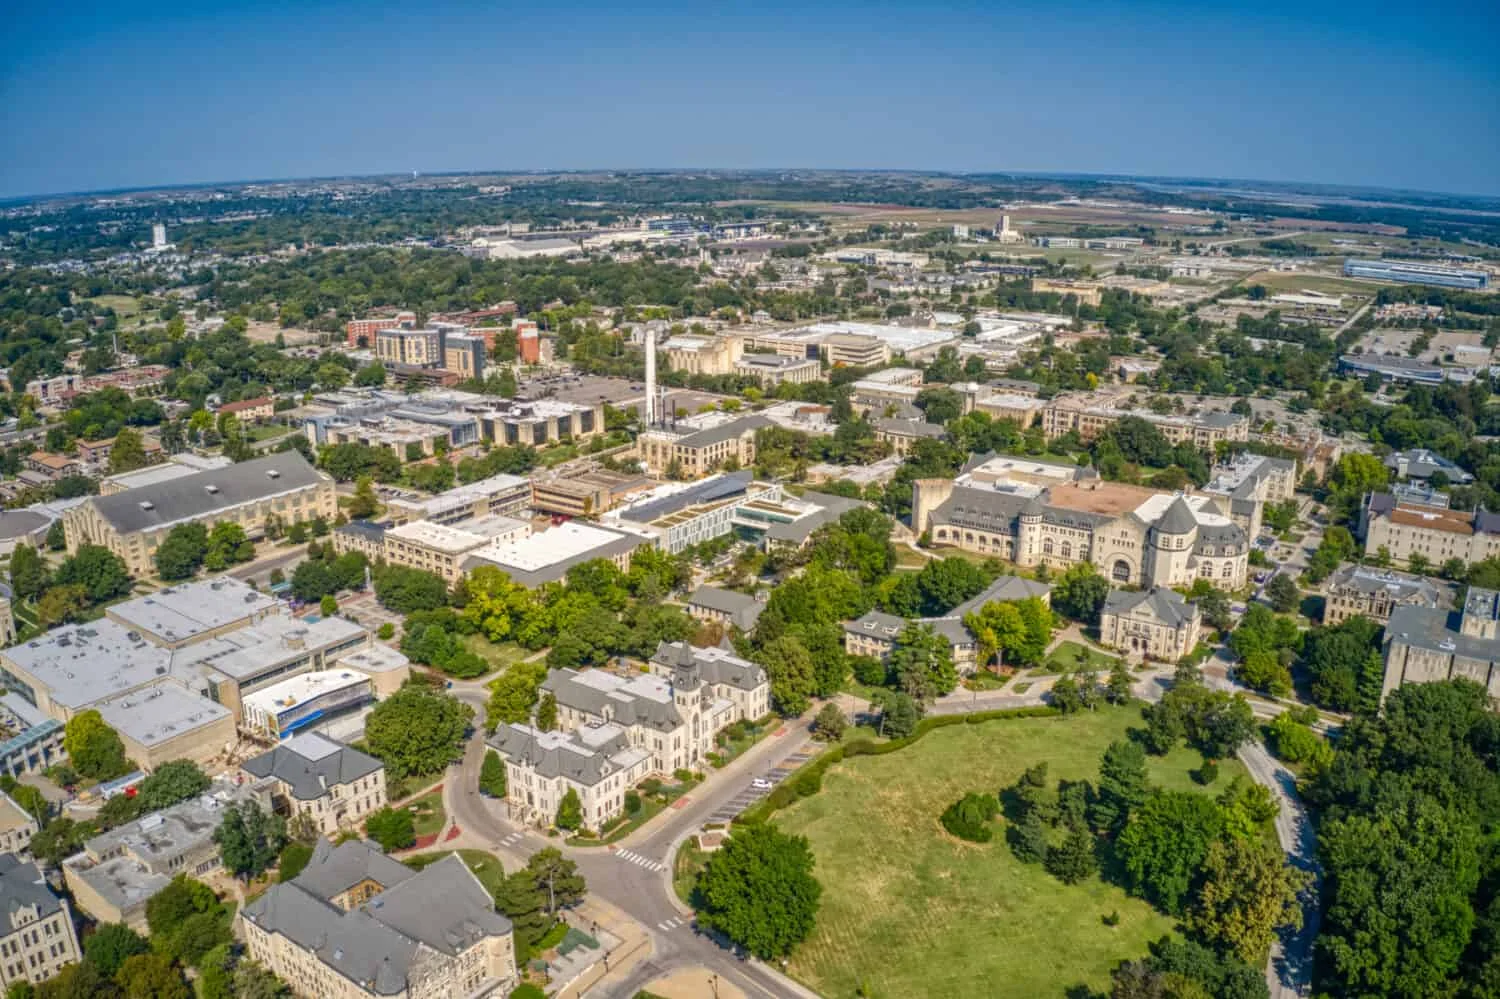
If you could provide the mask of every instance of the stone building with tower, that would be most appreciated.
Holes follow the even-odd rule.
[[[542,684],[543,695],[550,694],[557,700],[557,731],[543,732],[532,725],[502,724],[489,741],[507,763],[507,801],[512,819],[544,826],[554,822],[559,805],[570,789],[579,796],[586,829],[596,831],[624,809],[624,793],[644,778],[702,767],[721,729],[737,721],[758,719],[770,712],[769,680],[761,667],[719,647],[697,648],[685,643],[662,643],[648,664],[648,672],[627,678],[604,670],[557,669]]]
[[[1500,592],[1471,587],[1461,608],[1453,611],[1411,604],[1399,606],[1392,610],[1385,631],[1383,697],[1403,684],[1468,679],[1485,687],[1493,706],[1500,706]]]
[[[1010,476],[983,481],[967,473],[956,480],[928,479],[914,482],[912,529],[938,547],[951,547],[1008,560],[1020,566],[1062,569],[1079,562],[1092,562],[1115,586],[1188,587],[1201,578],[1224,590],[1236,590],[1247,584],[1249,539],[1243,527],[1234,522],[1221,497],[1188,493],[1172,493],[1085,477],[1050,485]]]

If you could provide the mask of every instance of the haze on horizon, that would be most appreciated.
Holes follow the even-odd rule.
[[[870,8],[846,4],[768,7],[703,14],[685,6],[630,12],[591,4],[562,11],[459,4],[354,4],[78,5],[60,10],[28,1],[8,11],[15,56],[0,68],[0,197],[244,180],[462,171],[669,168],[905,169],[1231,178],[1500,196],[1500,65],[1488,47],[1500,31],[1500,8],[1460,3],[1398,9],[1276,3],[1210,11],[1200,5],[1091,3],[941,11],[906,2]]]

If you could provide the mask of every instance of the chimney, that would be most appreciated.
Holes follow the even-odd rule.
[[[645,425],[649,427],[654,424],[658,416],[656,412],[656,335],[654,329],[648,328],[645,335],[645,377],[646,381],[645,392],[646,396]]]

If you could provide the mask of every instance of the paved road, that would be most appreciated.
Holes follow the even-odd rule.
[[[466,834],[465,838],[497,853],[508,871],[521,866],[529,855],[547,846],[557,847],[577,862],[591,892],[645,927],[653,946],[650,958],[634,967],[624,980],[603,982],[588,993],[589,997],[631,997],[650,981],[679,968],[700,966],[741,988],[752,999],[815,995],[772,968],[753,959],[745,960],[694,929],[691,911],[676,898],[671,886],[670,866],[680,843],[740,796],[753,777],[773,770],[789,759],[802,757],[808,744],[808,717],[791,722],[718,773],[676,807],[611,848],[573,848],[506,819],[502,804],[477,793],[478,776],[485,750],[480,723],[461,763],[451,769],[444,789],[450,813]],[[453,694],[476,708],[477,719],[482,723],[486,693],[482,686],[454,684]]]
[[[1238,755],[1256,781],[1270,789],[1280,804],[1280,810],[1275,822],[1278,838],[1292,865],[1318,878],[1316,833],[1305,808],[1296,794],[1295,777],[1287,768],[1272,759],[1262,744],[1255,742],[1240,748]],[[1273,999],[1288,999],[1310,995],[1312,964],[1312,947],[1318,931],[1319,913],[1317,881],[1302,897],[1303,925],[1300,931],[1286,935],[1274,946],[1267,968],[1267,981]]]

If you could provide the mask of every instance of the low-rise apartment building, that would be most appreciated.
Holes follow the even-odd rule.
[[[0,921],[0,985],[8,990],[22,983],[38,984],[54,976],[66,966],[81,961],[82,955],[69,902],[52,891],[37,864],[7,853],[0,855]]]
[[[291,821],[299,819],[309,823],[321,834],[331,837],[346,829],[356,829],[372,813],[387,803],[384,763],[379,760],[314,732],[294,736],[270,751],[242,763],[244,773],[268,789],[273,809]]]
[[[222,404],[217,411],[218,415],[231,415],[241,422],[263,423],[274,418],[275,408],[274,399],[263,396]]]
[[[370,842],[350,841],[335,848],[320,840],[307,867],[294,879],[274,886],[242,908],[237,925],[250,957],[284,980],[295,994],[330,999],[427,999],[507,995],[518,981],[511,921],[495,911],[494,899],[456,853],[417,872],[384,856]]]
[[[1102,609],[1100,625],[1101,645],[1126,652],[1131,657],[1147,658],[1165,662],[1174,662],[1191,653],[1198,643],[1201,633],[1201,613],[1196,605],[1187,601],[1173,590],[1158,587],[1144,591],[1110,590]]]

